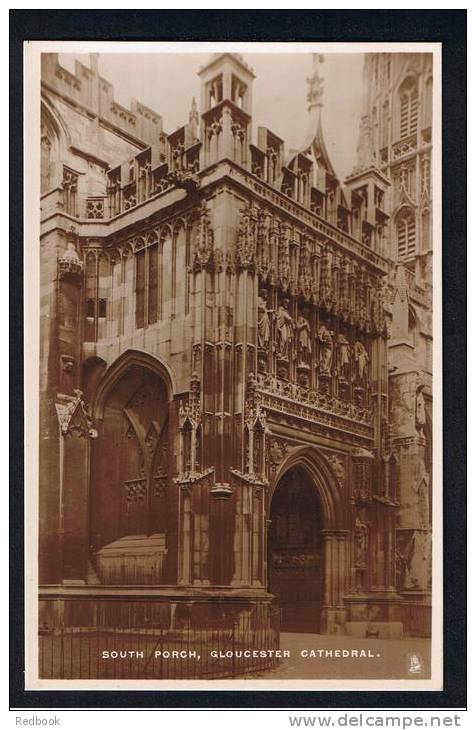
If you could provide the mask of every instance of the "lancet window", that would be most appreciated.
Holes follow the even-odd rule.
[[[418,93],[416,83],[414,79],[407,79],[403,84],[400,91],[400,138],[404,138],[416,133],[418,124]]]
[[[415,254],[416,246],[416,230],[414,213],[406,210],[399,218],[397,222],[397,250],[398,258],[401,259]]]
[[[143,249],[136,254],[136,274],[135,283],[136,305],[136,326],[138,329],[142,328],[147,324],[153,324],[161,318],[162,300],[161,250],[159,251],[160,244],[156,242],[151,245]]]

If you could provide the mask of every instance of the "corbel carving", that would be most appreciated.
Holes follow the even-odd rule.
[[[97,431],[93,426],[93,422],[90,416],[86,405],[82,396],[82,391],[76,389],[73,396],[59,395],[56,404],[56,411],[61,435],[65,436],[69,434],[74,434],[84,438],[97,438]]]
[[[336,478],[338,484],[341,489],[344,487],[346,475],[346,469],[344,461],[340,457],[335,454],[326,454],[326,458]]]
[[[79,257],[76,248],[76,241],[77,237],[75,228],[72,226],[68,234],[66,251],[58,258],[58,272],[60,280],[63,279],[68,278],[74,281],[79,281],[83,271],[83,264]]]

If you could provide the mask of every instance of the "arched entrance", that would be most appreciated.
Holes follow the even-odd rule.
[[[343,504],[342,490],[322,453],[314,447],[301,446],[292,450],[276,475],[269,510],[268,548],[267,553],[268,577],[268,589],[275,595],[282,610],[282,627],[283,631],[320,633],[343,633],[346,620],[344,597],[350,586],[349,530]]]
[[[320,631],[320,618],[323,602],[324,580],[323,529],[324,525],[323,514],[318,492],[306,470],[300,466],[296,466],[285,473],[279,481],[272,498],[270,514],[270,524],[268,544],[268,563],[269,589],[276,597],[281,609],[281,624],[284,631],[316,633]]]
[[[92,457],[91,494],[91,545],[100,580],[107,583],[160,583],[163,577],[167,547],[169,467],[168,449],[169,411],[169,386],[160,374],[132,358],[106,374],[99,388],[96,406],[98,418],[98,433]]]

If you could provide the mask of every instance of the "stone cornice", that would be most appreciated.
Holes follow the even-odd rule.
[[[323,243],[329,241],[344,253],[351,255],[381,275],[388,273],[388,263],[382,256],[367,248],[358,241],[286,196],[243,168],[228,160],[223,160],[215,165],[199,172],[198,177],[201,183],[201,198],[223,183],[236,185],[252,194],[277,213],[291,219],[294,224],[303,228],[310,237],[319,237]],[[195,195],[187,195],[183,189],[174,188],[156,195],[111,219],[76,219],[79,236],[84,237],[108,239],[113,236],[122,238],[132,234],[132,228],[145,227],[145,218],[150,226],[164,222],[164,213],[171,217],[177,213],[179,208],[198,204],[199,197]],[[42,228],[50,220],[61,213],[55,212],[43,219]]]

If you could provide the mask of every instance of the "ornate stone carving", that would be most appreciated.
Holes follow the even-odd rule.
[[[272,310],[268,309],[266,302],[267,294],[266,290],[261,290],[258,300],[257,328],[258,334],[258,347],[268,351],[271,332],[271,327],[269,314]]]
[[[327,461],[331,467],[340,488],[343,488],[344,484],[345,484],[346,472],[345,464],[341,458],[334,454],[326,454]]]
[[[426,420],[425,401],[423,391],[424,385],[419,385],[421,386],[417,387],[415,401],[415,427],[417,432],[420,436],[423,435],[423,431],[426,424]]]
[[[195,193],[200,188],[200,179],[197,174],[197,169],[196,165],[193,165],[184,169],[177,169],[171,172],[167,176],[167,181],[172,185],[178,188],[184,189],[189,194]]]
[[[351,357],[351,347],[349,342],[343,333],[338,334],[336,339],[337,353],[337,370],[339,378],[343,378],[344,380],[348,381],[350,377]]]
[[[244,413],[244,417],[246,433],[245,436],[246,452],[245,456],[246,470],[248,474],[261,476],[264,472],[265,466],[264,462],[265,440],[266,421],[265,414],[261,407],[261,400],[254,374],[250,373],[248,378],[246,399]]]
[[[56,404],[56,410],[61,434],[65,436],[72,433],[85,438],[97,438],[97,431],[93,427],[93,423],[85,403],[82,396],[82,390],[73,390],[74,396],[59,395]]]
[[[201,449],[201,389],[199,377],[196,372],[193,372],[191,377],[189,394],[187,402],[181,402],[179,409],[179,426],[181,439],[182,475],[193,475],[200,471]]]
[[[370,453],[365,450],[360,450],[353,457],[353,485],[352,498],[355,503],[360,504],[365,504],[372,500],[371,475],[371,462],[372,456],[363,455],[361,452]]]
[[[331,371],[333,358],[334,344],[334,333],[328,329],[325,325],[322,325],[319,330],[318,334],[319,348],[319,373],[322,375],[331,375]]]
[[[258,387],[262,395],[261,404],[266,409],[275,410],[307,420],[338,426],[339,422],[339,417],[345,419],[345,428],[354,432],[359,429],[359,424],[370,427],[373,419],[372,410],[334,397],[328,394],[323,394],[311,389],[303,388],[296,384],[284,381],[272,375],[259,373],[257,377]],[[363,431],[368,437],[372,431],[365,427]]]
[[[292,345],[294,328],[295,326],[292,318],[288,310],[289,300],[285,299],[278,307],[276,315],[276,323],[277,339],[276,344],[278,357],[288,360],[290,359],[292,352]]]
[[[129,480],[124,483],[125,490],[126,496],[126,502],[131,503],[133,502],[138,503],[144,502],[146,498],[147,494],[147,484],[146,479],[132,479],[134,480]]]
[[[200,208],[198,229],[195,242],[194,257],[194,267],[200,269],[208,266],[212,262],[214,247],[214,236],[208,211],[207,202],[203,200]]]
[[[254,203],[251,203],[241,211],[242,215],[239,226],[236,248],[236,258],[238,267],[245,269],[254,267],[256,258],[258,218],[258,209]]]
[[[73,371],[75,366],[75,361],[74,357],[64,354],[60,356],[61,366],[63,371],[68,373]]]
[[[104,219],[104,197],[98,197],[96,198],[88,198],[86,202],[86,217],[89,219]]]
[[[354,527],[354,554],[355,586],[358,592],[360,590],[364,587],[364,577],[367,569],[368,551],[368,536],[369,530],[368,523],[361,518],[361,516],[357,515]]]
[[[289,446],[287,443],[274,438],[271,442],[268,451],[268,457],[269,469],[272,474],[276,473],[279,466],[286,456],[289,450]]]
[[[296,327],[299,357],[301,362],[308,362],[311,354],[311,343],[310,326],[308,318],[304,311],[297,317]]]
[[[158,468],[153,478],[154,492],[154,496],[158,498],[165,498],[167,491],[167,487],[168,475],[166,470],[162,468]]]
[[[363,385],[367,382],[368,370],[369,356],[365,347],[359,340],[354,343],[354,357],[356,364],[356,377],[359,383]]]
[[[80,278],[83,270],[83,264],[78,255],[75,244],[75,240],[76,236],[74,227],[72,227],[69,234],[66,251],[58,258],[59,279],[68,278],[76,280]]]

